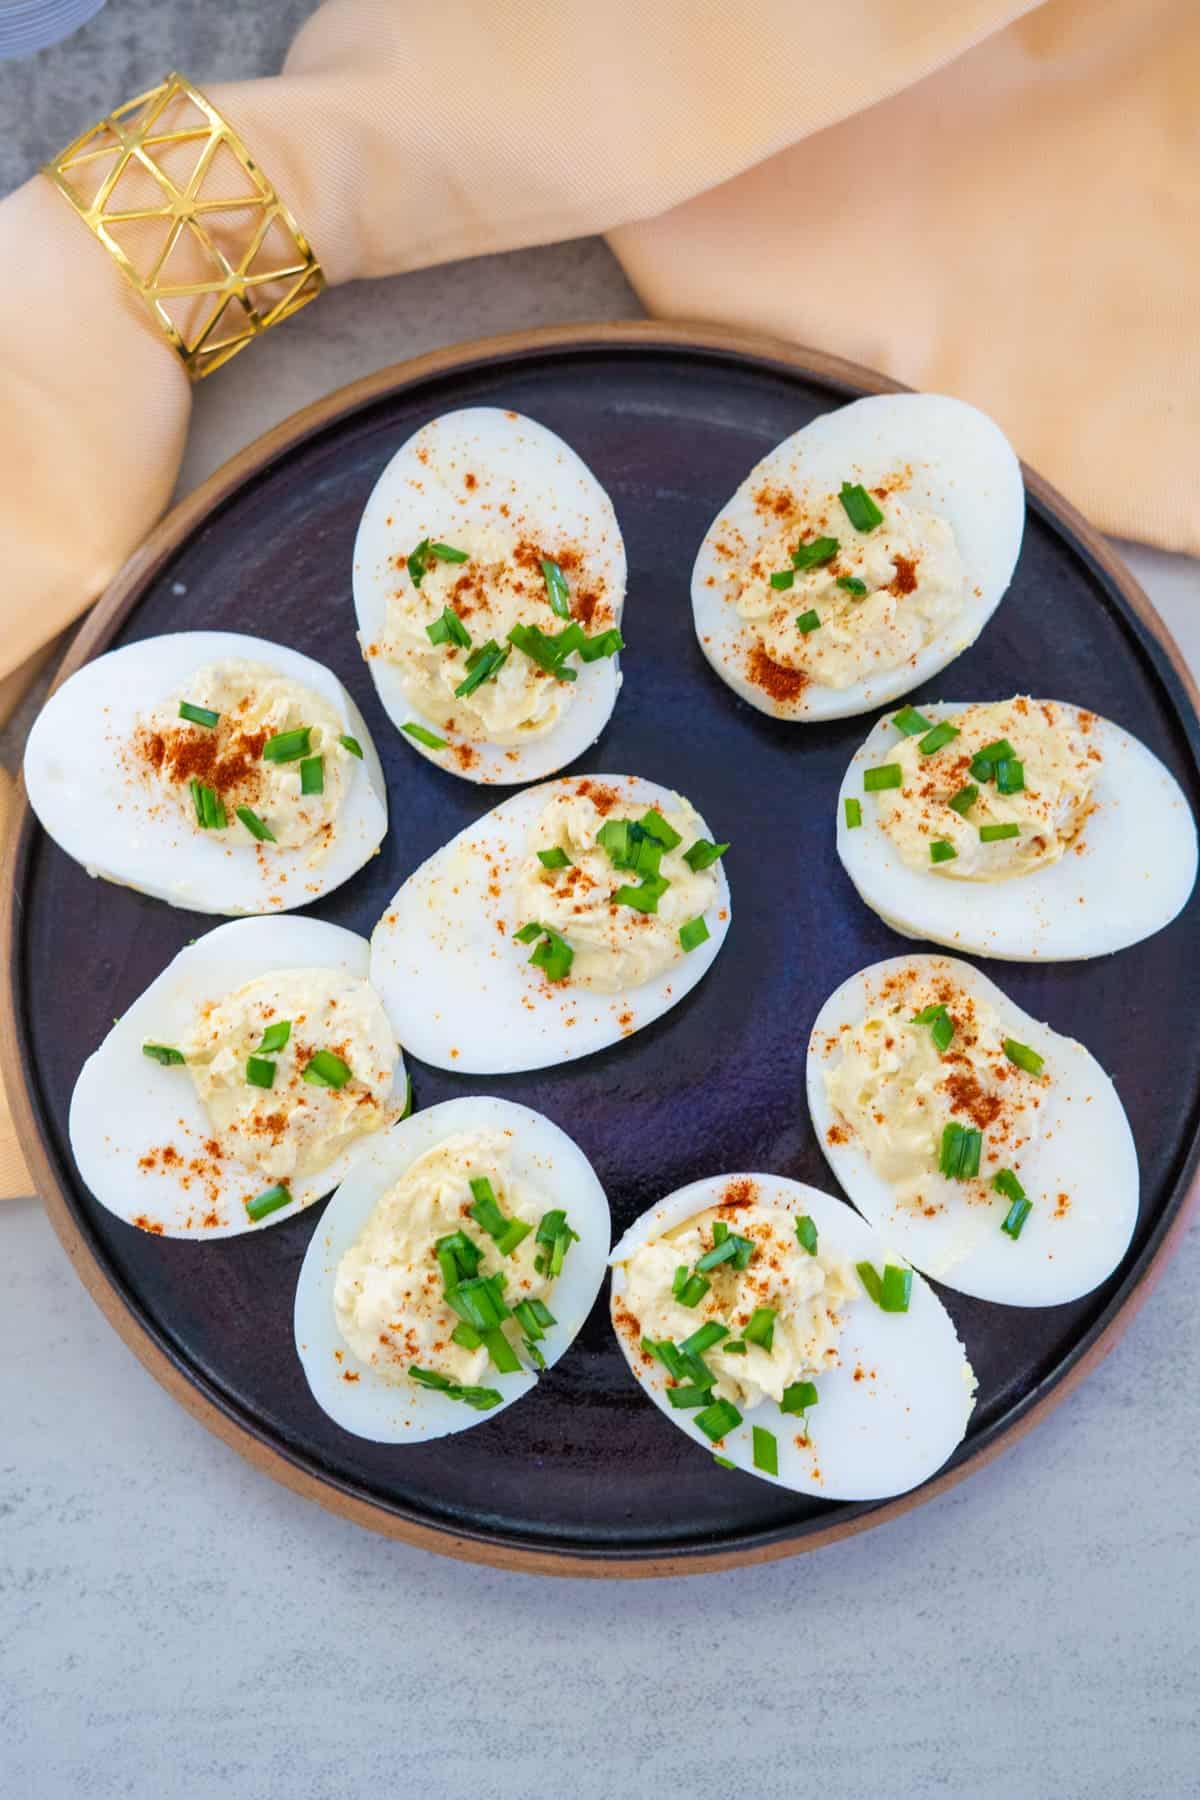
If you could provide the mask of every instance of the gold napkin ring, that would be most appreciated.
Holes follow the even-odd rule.
[[[195,381],[211,373],[267,330],[313,300],[325,286],[325,276],[301,228],[232,126],[184,76],[174,71],[158,86],[122,106],[80,136],[42,170],[116,261]]]

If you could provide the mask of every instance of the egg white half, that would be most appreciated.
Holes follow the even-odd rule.
[[[1140,1183],[1137,1154],[1126,1114],[1111,1080],[1085,1047],[1020,1009],[1002,989],[969,964],[944,956],[912,955],[874,964],[843,983],[824,1004],[812,1029],[807,1060],[807,1098],[812,1123],[830,1167],[855,1206],[916,1267],[947,1286],[978,1298],[1018,1306],[1054,1306],[1084,1295],[1109,1276],[1125,1255],[1137,1221]],[[898,1205],[892,1187],[875,1171],[857,1138],[830,1140],[837,1117],[826,1094],[825,1072],[839,1064],[841,1028],[860,1024],[871,1008],[870,996],[888,977],[909,969],[946,977],[997,1011],[1009,1035],[1043,1055],[1053,1082],[1041,1093],[1039,1140],[1021,1149],[1017,1174],[1033,1209],[1015,1241],[1000,1229],[1011,1202],[997,1194],[991,1207],[964,1204],[956,1182],[933,1176],[934,1188],[945,1193],[947,1209],[930,1218]]]
[[[354,549],[353,590],[361,643],[383,707],[397,728],[413,722],[447,741],[447,749],[433,749],[405,735],[412,748],[432,762],[468,780],[487,785],[514,785],[544,778],[581,755],[600,735],[613,711],[621,681],[618,656],[580,665],[565,713],[551,730],[518,746],[491,745],[450,731],[413,708],[394,664],[372,650],[387,634],[388,600],[396,581],[394,558],[403,557],[426,537],[454,542],[457,530],[500,524],[497,507],[515,499],[539,541],[567,537],[580,548],[590,570],[602,576],[618,624],[623,610],[627,574],[624,544],[610,498],[587,465],[560,437],[530,418],[497,408],[477,407],[446,414],[425,424],[399,448],[381,474],[364,510]],[[463,483],[468,471],[476,478],[472,488]]]
[[[642,1214],[611,1252],[614,1329],[635,1378],[662,1412],[706,1451],[719,1453],[746,1472],[792,1490],[828,1499],[874,1500],[905,1492],[934,1475],[962,1440],[974,1405],[975,1379],[949,1313],[919,1275],[914,1276],[908,1313],[885,1313],[865,1294],[843,1308],[844,1324],[839,1343],[840,1366],[814,1377],[819,1399],[808,1415],[808,1444],[797,1443],[806,1427],[768,1398],[744,1414],[743,1422],[715,1447],[694,1423],[695,1413],[673,1409],[666,1397],[667,1371],[639,1350],[636,1337],[619,1324],[626,1284],[624,1264],[639,1246],[719,1203],[730,1182],[753,1181],[758,1191],[756,1203],[796,1217],[806,1214],[815,1221],[821,1251],[882,1266],[898,1260],[894,1245],[841,1201],[804,1184],[769,1174],[711,1176],[678,1190]],[[775,1478],[754,1467],[752,1427],[765,1426],[776,1438],[780,1474]]]
[[[421,1156],[457,1132],[511,1131],[511,1174],[534,1184],[564,1210],[581,1241],[572,1244],[547,1301],[557,1321],[539,1345],[548,1367],[560,1360],[585,1322],[603,1282],[612,1230],[606,1195],[584,1153],[556,1124],[534,1110],[493,1097],[471,1096],[436,1105],[413,1116],[374,1140],[329,1204],[311,1240],[299,1275],[294,1312],[296,1347],[314,1399],[335,1422],[354,1435],[386,1443],[424,1441],[480,1425],[529,1393],[538,1379],[531,1371],[502,1375],[490,1367],[479,1381],[503,1394],[500,1404],[483,1413],[409,1381],[394,1382],[358,1360],[338,1330],[333,1300],[335,1278],[341,1258],[361,1234],[375,1206]]]
[[[1025,502],[1019,462],[1003,433],[984,413],[954,398],[928,394],[890,394],[864,398],[822,415],[781,443],[754,467],[708,529],[692,571],[692,599],[695,627],[703,653],[718,675],[743,699],[770,716],[797,721],[839,718],[863,712],[905,693],[939,671],[975,641],[1009,586],[1023,540]],[[901,667],[873,674],[842,690],[810,683],[794,700],[776,700],[745,676],[745,658],[755,639],[754,624],[739,617],[734,598],[728,597],[730,561],[716,549],[724,541],[744,542],[749,556],[764,530],[752,496],[763,487],[838,491],[844,480],[875,488],[900,469],[912,470],[900,498],[946,519],[954,530],[966,577],[966,602],[947,628]]]
[[[24,758],[24,779],[31,806],[49,837],[92,874],[196,912],[235,915],[278,912],[309,904],[342,884],[374,855],[387,829],[387,796],[381,766],[367,727],[351,696],[329,669],[292,649],[259,638],[223,632],[187,632],[143,640],[103,654],[74,673],[51,695],[30,731]],[[137,716],[185,688],[189,676],[204,665],[223,659],[254,661],[314,690],[337,711],[364,754],[348,772],[348,789],[328,852],[309,866],[310,849],[257,844],[243,831],[194,831],[158,787],[123,775],[117,752],[132,740]]]
[[[529,962],[530,946],[514,942],[513,933],[527,921],[516,916],[516,874],[526,854],[529,831],[554,793],[577,777],[513,795],[457,836],[419,867],[397,891],[371,937],[371,976],[402,1041],[414,1056],[436,1067],[467,1073],[511,1073],[571,1061],[617,1042],[663,1015],[699,983],[719,953],[731,920],[731,899],[722,864],[715,865],[718,895],[705,916],[710,938],[675,966],[643,984],[615,994],[547,982]],[[586,779],[616,788],[639,806],[670,810],[670,791],[639,777],[594,774]],[[702,834],[713,835],[702,820]]]
[[[368,976],[369,948],[365,939],[340,927],[310,917],[249,918],[218,926],[180,951],[160,976],[130,1004],[80,1071],[69,1109],[69,1136],[79,1175],[97,1200],[124,1221],[170,1237],[206,1239],[271,1228],[336,1187],[370,1139],[360,1139],[321,1171],[292,1184],[292,1203],[255,1223],[246,1216],[245,1203],[272,1184],[261,1174],[232,1157],[213,1158],[204,1148],[214,1130],[185,1065],[162,1066],[142,1054],[145,1041],[175,1044],[191,1026],[201,1003],[222,998],[257,977],[279,970],[305,968],[338,969],[358,979]],[[403,1055],[398,1056],[391,1097],[402,1106],[408,1085]],[[159,1154],[148,1169],[139,1160],[165,1145],[179,1153],[180,1165],[166,1166]],[[194,1159],[202,1165],[203,1174],[186,1167]]]
[[[879,796],[863,791],[863,769],[886,762],[902,736],[888,717],[878,721],[845,772],[837,802],[837,847],[842,863],[863,900],[900,934],[997,959],[1067,961],[1108,954],[1144,939],[1168,925],[1190,899],[1197,873],[1197,828],[1181,788],[1160,761],[1130,733],[1097,715],[1090,736],[1102,754],[1091,789],[1095,808],[1085,823],[1079,840],[1054,864],[997,883],[958,880],[907,866],[879,824]],[[962,712],[971,702],[921,702],[921,712],[934,721]],[[844,801],[851,796],[861,803],[861,826],[847,827]]]

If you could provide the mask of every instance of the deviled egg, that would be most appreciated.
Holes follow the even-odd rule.
[[[406,1071],[392,1024],[367,979],[369,955],[367,941],[340,927],[311,918],[250,918],[219,926],[185,948],[123,1014],[81,1070],[70,1104],[69,1135],[79,1174],[98,1201],[127,1222],[158,1235],[201,1238],[230,1235],[279,1222],[328,1192],[342,1180],[365,1142],[400,1119],[408,1103]]]
[[[1168,770],[1132,735],[1087,709],[1019,696],[1000,702],[946,702],[907,706],[879,721],[849,766],[838,797],[837,845],[841,859],[862,899],[898,932],[995,958],[1070,960],[1106,954],[1141,940],[1169,924],[1193,892],[1197,866],[1196,828],[1186,798]]]
[[[712,524],[701,546],[692,575],[693,620],[703,653],[720,677],[754,707],[777,718],[800,721],[841,717],[865,711],[904,693],[947,665],[976,639],[1008,588],[1023,539],[1024,493],[1019,464],[1002,432],[987,416],[958,400],[938,395],[892,394],[862,399],[819,417],[779,445],[750,472]]]
[[[375,1141],[331,1200],[304,1256],[295,1302],[295,1343],[317,1404],[347,1431],[381,1442],[420,1441],[469,1428],[531,1392],[541,1371],[561,1358],[584,1323],[602,1284],[611,1234],[607,1200],[593,1169],[575,1143],[545,1116],[503,1100],[476,1095],[430,1107]]]
[[[1054,1305],[1085,1295],[1116,1268],[1128,1247],[1138,1214],[1139,1167],[1129,1124],[1112,1082],[1083,1046],[1023,1012],[1001,989],[968,964],[940,955],[913,955],[878,963],[843,982],[822,1008],[811,1034],[807,1069],[808,1107],[824,1153],[850,1199],[888,1242],[925,1273],[967,1294],[1013,1305]]]
[[[935,1473],[962,1440],[974,1405],[975,1379],[951,1318],[927,1284],[894,1256],[889,1242],[840,1201],[806,1185],[768,1174],[713,1176],[677,1191],[643,1214],[612,1251],[612,1318],[619,1343],[638,1382],[673,1423],[728,1463],[799,1492],[848,1500],[872,1500],[907,1491]]]
[[[515,1072],[569,1061],[622,1040],[681,1001],[711,967],[729,927],[731,904],[721,859],[726,849],[688,800],[654,783],[631,776],[589,775],[547,783],[506,800],[420,866],[395,895],[372,936],[371,975],[408,1050],[434,1067],[479,1073]]]
[[[188,632],[139,641],[101,655],[68,678],[50,697],[33,725],[24,756],[24,777],[31,806],[47,833],[90,873],[194,911],[229,914],[272,913],[308,904],[342,884],[374,855],[387,829],[386,789],[373,743],[354,701],[330,670],[293,650],[255,637],[219,632]]]
[[[355,544],[353,585],[361,645],[386,712],[420,752],[441,766],[472,781],[503,785],[539,780],[576,758],[598,737],[613,711],[620,683],[621,618],[626,584],[626,553],[611,501],[586,464],[554,433],[518,413],[483,406],[443,415],[422,426],[392,457],[368,500]]]

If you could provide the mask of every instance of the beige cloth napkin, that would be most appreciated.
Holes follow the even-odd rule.
[[[279,77],[209,89],[294,210],[334,282],[604,230],[651,311],[760,327],[871,363],[912,384],[960,394],[994,412],[1019,448],[1105,529],[1200,553],[1200,488],[1195,471],[1200,421],[1200,105],[1200,6],[1189,0],[726,0],[329,0],[304,26]],[[95,598],[169,501],[191,410],[188,380],[115,267],[51,186],[38,176],[0,203],[0,536],[5,554],[0,683]],[[254,349],[216,380],[254,380]]]

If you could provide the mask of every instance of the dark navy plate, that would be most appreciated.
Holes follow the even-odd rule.
[[[69,670],[100,649],[187,627],[250,631],[291,644],[332,667],[352,691],[375,736],[388,776],[392,823],[379,858],[313,911],[366,935],[416,864],[503,796],[443,773],[415,754],[386,721],[355,641],[350,559],[359,516],[378,474],[402,439],[437,412],[482,403],[519,409],[566,437],[612,495],[629,552],[625,682],[612,722],[580,768],[638,773],[687,793],[735,850],[729,861],[735,916],[726,947],[702,985],[663,1020],[612,1050],[558,1070],[476,1081],[412,1065],[418,1106],[489,1090],[541,1109],[579,1141],[608,1191],[616,1233],[664,1193],[714,1171],[769,1170],[837,1191],[804,1108],[804,1062],[809,1027],[825,996],[855,969],[908,947],[859,902],[834,853],[834,810],[840,778],[871,717],[806,727],[773,722],[736,699],[707,666],[693,636],[689,591],[691,562],[711,517],[762,453],[816,415],[884,382],[862,369],[779,347],[651,324],[544,333],[462,349],[388,371],[309,410],[239,457],[164,522],[89,620],[66,661]],[[11,861],[9,1066],[23,1068],[27,1088],[13,1097],[25,1148],[53,1217],[87,1283],[152,1370],[224,1437],[289,1484],[379,1529],[478,1559],[574,1572],[653,1572],[782,1554],[876,1521],[975,1465],[1097,1361],[1177,1236],[1196,1161],[1200,1027],[1200,936],[1193,907],[1157,937],[1102,962],[989,969],[1019,1005],[1086,1043],[1113,1076],[1133,1124],[1144,1179],[1139,1227],[1121,1269],[1087,1299],[1046,1310],[1015,1310],[943,1292],[981,1382],[970,1432],[946,1474],[903,1501],[860,1507],[801,1497],[718,1467],[642,1397],[613,1338],[604,1293],[574,1347],[525,1402],[467,1433],[417,1448],[373,1445],[340,1431],[312,1400],[292,1345],[295,1278],[321,1205],[265,1233],[198,1244],[147,1237],[94,1204],[74,1172],[65,1128],[74,1078],[111,1023],[184,944],[214,923],[88,877],[25,818]],[[1095,535],[1032,475],[1027,532],[1012,590],[978,642],[927,689],[988,698],[1027,689],[1090,707],[1135,732],[1165,762],[1200,809],[1199,729],[1186,674],[1143,595]]]

